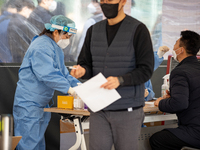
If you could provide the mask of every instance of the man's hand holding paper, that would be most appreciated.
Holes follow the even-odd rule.
[[[108,90],[115,89],[120,85],[119,81],[117,77],[116,77],[111,76],[107,78],[107,82],[102,85],[101,84],[101,88],[110,89]]]
[[[102,74],[103,73],[99,73],[99,74],[89,80],[85,82],[79,86],[73,88],[75,91],[88,107],[94,112],[96,112],[106,107],[117,100],[121,98],[121,97],[118,92],[114,89],[112,88],[117,85],[115,83],[114,85],[111,78],[111,82],[105,78]],[[112,89],[110,90],[100,87],[106,87]],[[117,88],[119,86],[118,84]],[[107,83],[109,84],[104,84]]]

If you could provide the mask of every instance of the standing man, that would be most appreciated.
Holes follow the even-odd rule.
[[[8,39],[8,35],[7,31],[10,20],[11,19],[13,14],[17,13],[17,8],[16,8],[18,4],[17,4],[15,0],[9,0],[8,2],[4,4],[4,5],[1,9],[2,13],[1,11],[0,22],[0,62],[7,63],[8,63],[12,62],[12,58],[9,48]]]
[[[176,113],[178,120],[178,128],[171,128],[163,130],[154,134],[150,139],[150,144],[153,150],[163,150],[180,149],[184,146],[194,147],[196,148],[200,148],[200,103],[200,64],[197,59],[196,56],[200,48],[200,35],[192,31],[181,31],[181,38],[178,39],[175,44],[172,52],[174,59],[180,63],[176,67],[171,73],[170,78],[170,92],[162,98],[161,97],[156,100],[155,105],[159,107],[162,112],[172,113]]]
[[[12,62],[15,63],[21,63],[26,52],[32,39],[35,35],[39,34],[38,30],[32,25],[27,20],[32,12],[35,8],[34,4],[32,0],[15,0],[15,1],[17,4],[16,9],[17,7],[17,13],[13,14],[8,26],[8,39],[9,47],[12,57]]]
[[[44,24],[49,22],[53,15],[51,12],[55,10],[57,6],[57,3],[53,0],[37,0],[38,4],[38,5],[34,11],[33,11],[28,20],[35,26],[39,29],[40,32],[42,32],[44,28]]]
[[[107,89],[116,89],[122,98],[100,111],[95,113],[91,111],[90,120],[90,150],[110,150],[114,142],[115,149],[122,150],[138,150],[138,138],[144,117],[143,107],[144,105],[144,83],[149,80],[153,72],[154,64],[154,57],[151,39],[150,38],[149,32],[145,25],[139,21],[125,14],[123,8],[126,3],[126,0],[99,0],[103,12],[107,19],[99,22],[89,28],[80,54],[78,58],[78,65],[71,71],[71,75],[78,78],[88,79],[96,75],[101,71],[108,81],[100,87]]]
[[[38,30],[32,25],[28,22],[27,18],[28,19],[31,13],[35,8],[34,4],[32,0],[15,0],[15,1],[17,4],[16,9],[17,7],[17,13],[13,14],[8,26],[8,39],[9,47],[12,57],[12,62],[15,63],[21,63],[26,52],[32,39],[35,35],[39,34]]]

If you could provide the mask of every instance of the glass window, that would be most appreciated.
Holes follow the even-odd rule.
[[[49,21],[52,16],[62,14],[76,22],[77,33],[72,40],[70,38],[70,45],[64,49],[65,62],[76,62],[84,41],[87,30],[90,26],[101,20],[105,18],[102,12],[98,0],[49,0],[44,6],[43,0],[27,0],[23,4],[21,0],[5,0],[0,2],[1,9],[0,22],[0,62],[9,63],[21,63],[24,55],[28,48],[34,36],[39,34],[43,31],[45,23],[49,23]],[[162,41],[161,30],[162,0],[127,0],[127,5],[124,9],[126,13],[143,22],[148,28],[151,34],[152,39],[155,51],[160,46]],[[117,0],[106,0],[110,2]]]

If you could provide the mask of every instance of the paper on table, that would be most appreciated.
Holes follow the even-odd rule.
[[[148,107],[155,107],[154,102],[145,102],[145,105],[148,105]]]
[[[102,88],[100,88],[101,85],[107,82],[106,78],[101,74],[103,73],[99,73],[99,74],[95,76],[89,80],[80,85],[73,88],[75,91],[87,106],[94,112],[96,112],[106,107],[117,100],[121,98],[121,97],[118,92],[114,89],[110,90]]]

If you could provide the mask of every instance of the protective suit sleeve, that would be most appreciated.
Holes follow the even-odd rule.
[[[38,50],[32,54],[31,61],[33,71],[39,81],[43,82],[49,87],[53,89],[61,92],[65,94],[67,94],[68,91],[70,86],[71,86],[69,81],[65,78],[65,76],[58,68],[54,67],[54,60],[53,60],[55,53],[54,55],[53,51],[48,50],[44,50],[40,49],[42,50]]]
[[[65,73],[65,77],[68,81],[70,83],[71,87],[73,87],[77,86],[77,83],[82,83],[80,81],[70,75],[68,70],[64,65]]]
[[[154,65],[154,71],[158,68],[163,61],[165,59],[163,57],[159,58],[158,54],[157,56],[157,51],[154,51],[154,62],[155,60]]]
[[[152,85],[150,80],[149,79],[146,83],[145,81],[145,89],[147,89],[149,93],[147,97],[145,97],[145,101],[148,101],[153,99],[155,95],[155,93],[153,91]]]

